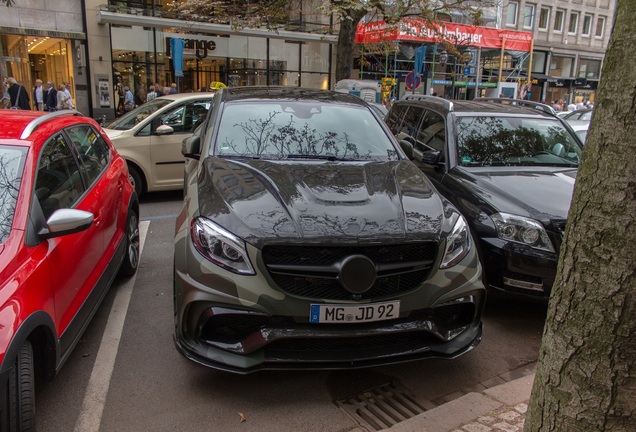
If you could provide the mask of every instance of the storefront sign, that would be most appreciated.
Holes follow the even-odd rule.
[[[574,86],[579,87],[583,87],[587,84],[587,80],[584,78],[576,78],[574,81]]]
[[[431,23],[425,20],[416,18],[403,19],[397,26],[390,25],[383,21],[378,21],[358,24],[354,43],[365,44],[391,40],[427,42],[449,42],[458,45],[499,49],[504,45],[505,49],[530,52],[532,44],[532,33],[497,29],[478,26],[471,26],[452,23]]]
[[[596,90],[598,87],[598,81],[587,81],[585,85],[580,87],[582,88],[580,89],[592,90]]]
[[[550,87],[556,87],[569,88],[571,80],[559,79],[557,79],[553,81],[548,80],[549,86]]]
[[[185,50],[193,50],[197,58],[202,59],[206,58],[209,52],[216,50],[216,41],[211,40],[184,39],[185,43]],[[166,55],[171,57],[170,46],[171,37],[166,37]]]

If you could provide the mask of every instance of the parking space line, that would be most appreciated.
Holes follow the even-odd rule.
[[[84,398],[81,411],[74,428],[74,432],[99,432],[101,420],[104,407],[123,329],[125,319],[136,278],[137,273],[118,288],[109,316],[91,374]],[[150,221],[143,221],[139,223],[140,245],[140,265],[143,248]]]

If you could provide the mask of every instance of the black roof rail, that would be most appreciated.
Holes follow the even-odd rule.
[[[19,139],[25,139],[29,137],[35,130],[38,126],[47,121],[53,118],[64,115],[77,115],[82,116],[82,114],[75,110],[62,110],[58,111],[54,111],[38,117],[33,120],[26,126],[21,135]]]
[[[419,94],[406,94],[402,96],[401,100],[427,100],[436,102],[444,104],[448,111],[453,111],[454,107],[453,103],[449,100],[436,96]]]
[[[480,97],[472,99],[475,101],[480,101],[491,102],[523,106],[539,109],[549,114],[556,116],[556,112],[551,106],[541,103],[532,101],[516,99],[505,98]]]

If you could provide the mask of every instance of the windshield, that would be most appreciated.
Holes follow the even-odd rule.
[[[529,166],[578,166],[582,150],[574,138],[557,119],[545,118],[529,118],[495,117],[477,116],[479,117],[459,117],[456,124],[457,130],[457,148],[460,164],[464,166],[516,165]]]
[[[372,159],[382,160],[399,159],[390,139],[367,107],[311,101],[267,101],[250,103],[228,103],[222,114],[218,130],[217,144],[214,151],[217,156],[286,159],[367,160]]]
[[[171,99],[166,99],[156,98],[126,113],[121,117],[117,119],[107,126],[108,129],[121,130],[129,130],[155,112],[174,101]]]
[[[22,174],[27,151],[27,147],[4,146],[0,145],[0,243],[4,243],[9,235],[11,230]]]

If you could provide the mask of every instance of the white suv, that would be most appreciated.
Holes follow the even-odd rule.
[[[214,96],[214,92],[200,92],[168,95],[159,97],[128,112],[107,126],[104,130],[118,151],[127,162],[131,181],[139,197],[145,192],[172,190],[183,189],[183,172],[185,160],[181,153],[181,142],[192,135],[193,131],[204,121]]]

